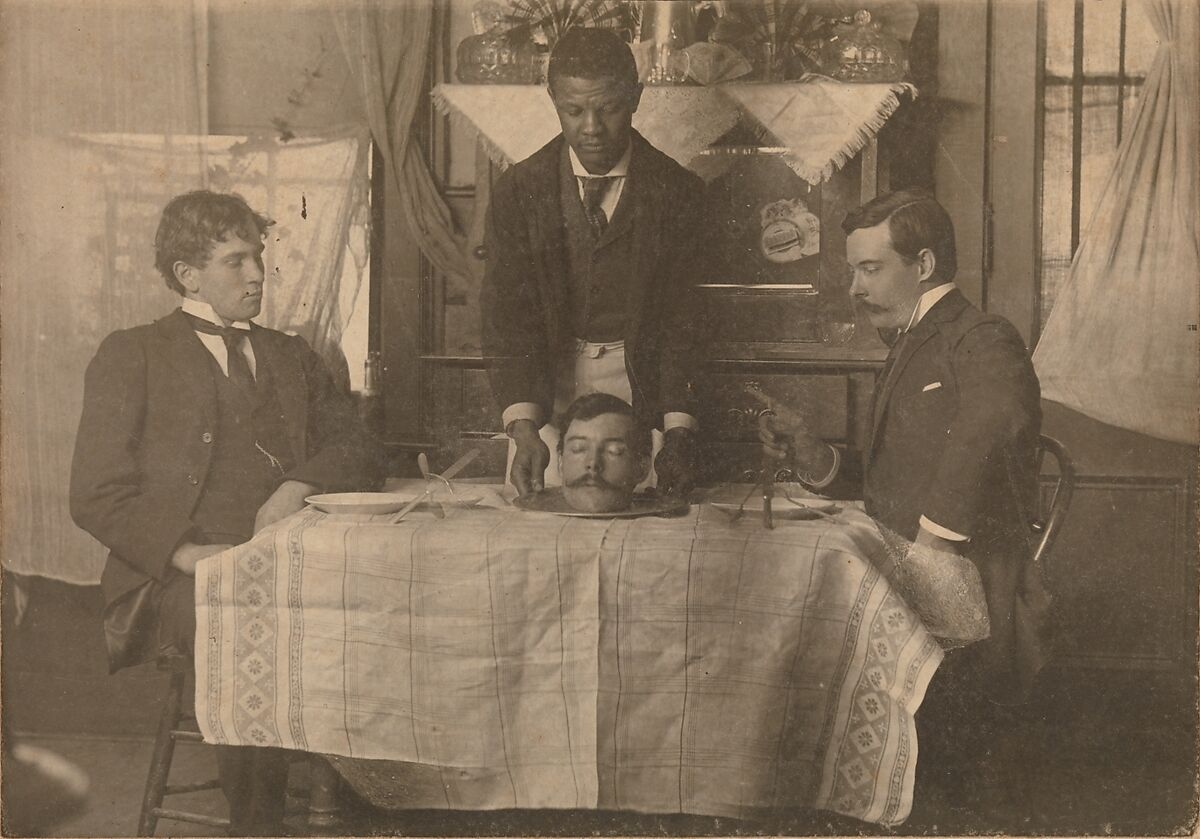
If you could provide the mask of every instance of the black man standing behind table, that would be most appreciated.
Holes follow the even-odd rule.
[[[316,492],[367,489],[377,483],[383,459],[379,446],[362,430],[351,396],[337,387],[318,357],[302,339],[250,323],[260,313],[264,283],[263,238],[269,222],[237,196],[198,191],[176,197],[164,208],[155,241],[156,265],[169,287],[183,297],[181,308],[152,323],[112,333],[102,343],[87,370],[82,414],[72,466],[70,501],[73,520],[111,550],[100,582],[105,600],[104,623],[112,672],[167,652],[192,653],[195,633],[194,571],[198,561],[249,539],[256,531],[304,507],[305,497]],[[287,755],[278,749],[218,747],[218,768],[230,807],[231,835],[280,835]]]
[[[868,514],[898,537],[904,552],[921,552],[935,564],[938,553],[969,558],[981,575],[991,633],[986,640],[950,654],[946,667],[961,666],[988,696],[1002,700],[1023,698],[1044,660],[1044,628],[1049,601],[1031,562],[1030,523],[1037,493],[1036,459],[1041,419],[1039,385],[1023,340],[1009,321],[974,308],[955,286],[956,254],[953,224],[943,207],[926,192],[911,190],[882,195],[848,214],[843,224],[853,279],[850,292],[876,328],[898,332],[874,392],[872,433],[865,457],[862,493]],[[759,430],[766,454],[791,461],[818,488],[836,481],[838,451],[797,427],[787,428],[768,417]]]
[[[487,265],[481,295],[483,350],[491,361],[492,387],[503,409],[503,423],[510,440],[510,480],[523,495],[557,478],[558,469],[547,470],[558,439],[550,421],[578,396],[594,391],[608,392],[631,403],[639,421],[665,432],[656,442],[655,470],[660,491],[686,492],[694,482],[696,469],[695,379],[703,330],[696,304],[702,241],[702,182],[631,129],[642,91],[631,49],[609,30],[582,28],[568,31],[556,42],[549,66],[549,90],[563,133],[503,174],[494,185],[486,226]]]

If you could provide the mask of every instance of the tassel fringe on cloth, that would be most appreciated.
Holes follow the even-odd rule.
[[[917,96],[916,88],[908,83],[878,84],[846,84],[815,76],[798,83],[764,84],[725,84],[709,87],[647,87],[632,124],[647,140],[681,164],[712,177],[713,167],[696,165],[718,139],[741,120],[750,126],[765,144],[772,144],[795,173],[813,186],[827,180],[865,147],[898,108],[902,95]],[[533,85],[440,85],[433,92],[434,105],[456,124],[475,131],[488,156],[501,168],[530,156],[561,131],[555,111],[544,87]]]

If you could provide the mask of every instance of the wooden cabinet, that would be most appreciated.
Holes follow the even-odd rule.
[[[872,139],[863,152],[818,186],[808,184],[787,167],[776,150],[757,148],[752,133],[733,129],[722,139],[707,161],[710,170],[707,198],[720,229],[718,258],[722,266],[701,289],[715,325],[708,377],[708,394],[700,421],[720,458],[714,475],[728,476],[757,462],[744,382],[752,378],[774,397],[809,414],[820,434],[858,449],[863,443],[874,375],[887,351],[865,319],[857,318],[849,297],[842,219],[847,211],[887,186],[889,151]],[[490,391],[480,340],[478,293],[484,265],[483,219],[497,169],[464,121],[448,119],[428,104],[419,137],[459,227],[468,234],[473,274],[465,284],[440,275],[411,245],[392,262],[380,288],[380,333],[386,380],[386,439],[396,453],[423,451],[445,463],[465,447],[481,447],[485,455],[471,468],[474,474],[501,474],[506,443],[499,438],[501,409]],[[439,5],[429,75],[430,87],[451,80],[453,47],[469,32],[469,16],[460,4]],[[810,241],[802,253],[789,238],[788,225],[803,211]],[[768,230],[769,212],[792,214]],[[389,220],[388,234],[404,238],[403,230]]]

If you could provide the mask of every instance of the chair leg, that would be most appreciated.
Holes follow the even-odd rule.
[[[155,834],[158,818],[154,811],[162,805],[171,765],[175,743],[171,733],[178,725],[182,715],[182,703],[185,685],[185,674],[181,672],[172,672],[157,731],[149,773],[147,778],[137,832],[138,837],[149,837]]]
[[[328,832],[340,826],[340,804],[338,792],[340,777],[331,764],[322,755],[310,755],[309,771],[310,777],[308,827],[318,834],[334,835]]]

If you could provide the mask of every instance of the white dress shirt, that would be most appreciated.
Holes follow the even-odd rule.
[[[228,356],[226,346],[221,336],[199,331],[195,331],[197,336],[216,361],[224,374],[228,377]],[[219,326],[224,326],[220,318],[207,302],[189,298],[184,298],[181,304],[182,310],[186,313]],[[240,343],[241,351],[246,360],[252,375],[257,376],[255,355],[249,338]],[[234,328],[250,332],[250,324],[246,321],[236,321],[229,325]]]
[[[577,188],[582,202],[584,196],[583,179],[598,177],[609,177],[617,179],[609,187],[600,205],[610,223],[617,207],[627,178],[632,148],[631,143],[623,155],[608,172],[598,175],[588,172],[577,156],[574,150],[568,146],[569,157],[572,169],[577,181]]]

